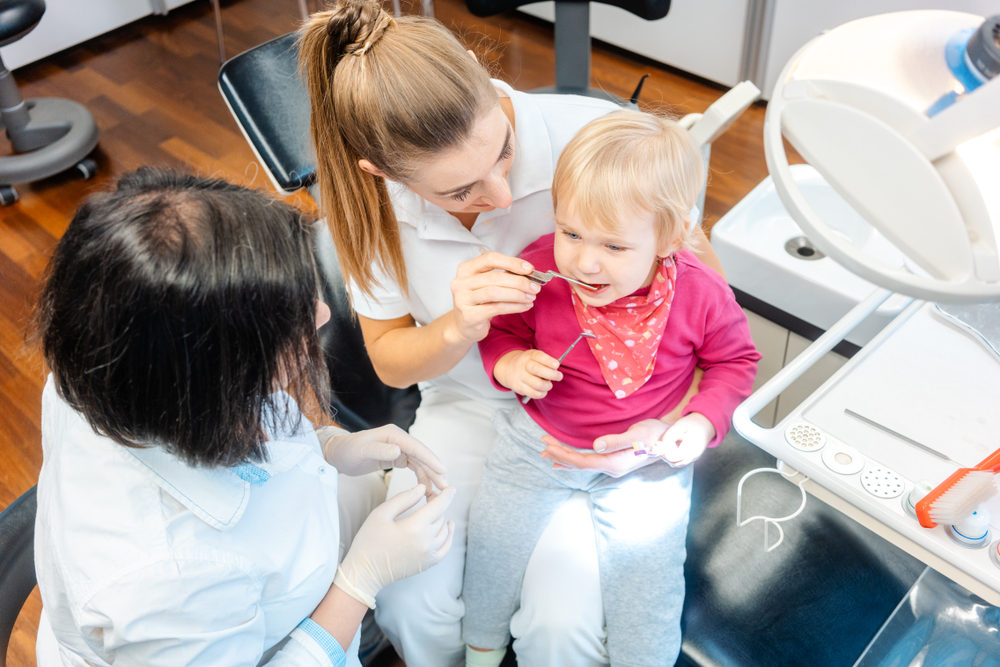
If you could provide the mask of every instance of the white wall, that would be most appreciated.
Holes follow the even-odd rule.
[[[673,0],[668,16],[656,21],[646,21],[622,9],[595,2],[591,2],[591,36],[636,53],[731,87],[739,82],[745,28],[749,0]],[[550,21],[554,21],[554,2],[544,2],[523,6],[522,11]]]

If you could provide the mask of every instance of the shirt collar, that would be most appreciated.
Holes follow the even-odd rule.
[[[515,156],[508,179],[513,202],[534,193],[551,188],[554,167],[551,144],[542,113],[531,94],[519,92],[500,80],[492,80],[494,87],[503,95],[510,98],[514,111]],[[470,232],[453,216],[442,208],[421,198],[404,185],[387,180],[387,187],[399,221],[415,228],[421,238],[428,239],[479,243],[480,239]],[[484,220],[510,212],[509,207],[479,214],[479,220]]]
[[[299,429],[295,432],[283,433],[267,442],[268,461],[264,463],[244,464],[233,468],[217,467],[194,467],[161,447],[137,448],[120,447],[127,459],[152,481],[205,522],[220,531],[228,531],[238,523],[247,506],[253,487],[262,485],[273,476],[289,470],[311,451],[320,451],[319,441],[311,424],[302,416]],[[290,414],[294,415],[297,410],[294,400],[286,394]]]
[[[508,180],[513,200],[517,200],[539,191],[551,189],[554,170],[552,148],[544,117],[533,95],[515,90],[507,84],[498,80],[493,80],[494,87],[510,98],[514,111],[515,121],[514,125],[516,146],[515,155]]]

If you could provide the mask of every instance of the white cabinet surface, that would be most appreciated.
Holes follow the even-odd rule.
[[[46,0],[46,11],[37,27],[22,39],[0,50],[5,64],[10,69],[14,69],[70,47],[139,19],[153,13],[153,0]],[[166,0],[167,9],[172,9],[193,0]]]
[[[762,355],[753,387],[755,392],[782,368],[787,365],[810,345],[811,341],[755,313],[744,309],[749,324],[751,336],[758,350]],[[771,428],[778,423],[846,363],[846,358],[834,352],[829,352],[751,419],[762,428]]]
[[[749,0],[673,0],[668,15],[657,21],[646,21],[622,9],[594,2],[591,3],[591,36],[633,52],[731,87],[740,81],[741,66]],[[550,21],[554,21],[554,2],[544,2],[524,6],[519,10]]]

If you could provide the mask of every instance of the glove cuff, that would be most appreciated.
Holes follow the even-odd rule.
[[[363,592],[350,582],[343,570],[342,566],[338,566],[337,572],[333,583],[350,596],[372,609],[376,609],[376,603],[375,598]]]

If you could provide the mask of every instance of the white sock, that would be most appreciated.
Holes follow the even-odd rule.
[[[473,649],[467,645],[466,650],[466,667],[499,667],[506,653],[506,647],[499,649],[484,651],[478,651]]]

